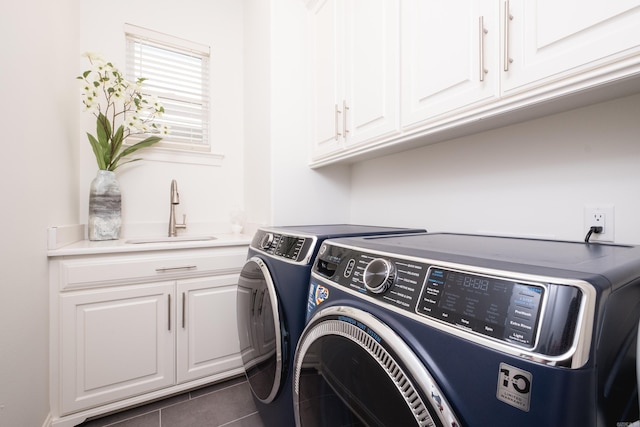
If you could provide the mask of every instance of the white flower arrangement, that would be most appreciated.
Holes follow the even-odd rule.
[[[143,95],[142,86],[145,78],[138,78],[136,82],[128,82],[113,64],[105,60],[99,55],[91,53],[85,54],[93,68],[84,72],[78,78],[82,83],[82,101],[85,107],[85,111],[91,112],[96,118],[96,135],[87,134],[100,170],[114,171],[118,166],[141,159],[134,159],[119,163],[123,158],[142,148],[148,147],[160,141],[161,137],[153,135],[127,147],[123,148],[123,141],[132,135],[155,134],[167,135],[170,131],[166,125],[158,125],[152,121],[162,116],[165,107],[155,98]]]

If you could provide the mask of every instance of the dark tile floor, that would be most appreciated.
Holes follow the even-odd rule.
[[[218,427],[264,427],[256,410],[246,378],[242,376],[234,379],[174,396],[142,406],[84,422],[80,427]]]

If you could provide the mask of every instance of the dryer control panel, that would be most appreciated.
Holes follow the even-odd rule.
[[[269,231],[260,229],[256,232],[252,240],[251,247],[259,251],[281,259],[288,260],[295,263],[305,264],[309,263],[315,243],[315,237],[294,235]]]
[[[314,273],[346,291],[437,327],[454,329],[458,335],[483,338],[549,356],[561,356],[572,350],[581,303],[583,296],[580,288],[543,280],[535,280],[536,276],[524,275],[467,265],[459,265],[432,259],[406,258],[390,254],[364,252],[357,249],[338,246],[326,241],[321,248],[313,268]]]

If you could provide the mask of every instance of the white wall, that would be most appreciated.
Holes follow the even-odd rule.
[[[640,243],[640,117],[640,94],[518,124],[354,165],[352,173],[351,217],[354,222],[379,223],[392,216],[399,225],[423,226],[430,231],[477,232],[551,237],[561,239],[582,240],[586,233],[583,223],[583,206],[592,204],[615,205],[615,241],[619,243]]]
[[[76,77],[79,62],[77,37],[78,0],[35,0],[27,2],[5,2],[0,13],[0,99],[0,122],[4,152],[0,178],[2,185],[2,208],[0,214],[2,229],[0,267],[0,403],[0,426],[42,426],[49,412],[48,373],[49,290],[48,285],[46,229],[51,226],[77,223],[77,151],[78,147],[76,107],[78,103]]]
[[[271,224],[271,218],[271,127],[270,100],[271,88],[269,83],[271,79],[270,58],[270,1],[258,0],[244,0],[244,66],[247,71],[244,75],[244,135],[245,155],[244,160],[245,180],[244,192],[247,222],[257,224]]]
[[[95,0],[82,0],[80,11],[80,53],[85,51],[98,52],[125,72],[125,43],[123,24],[128,23],[211,46],[210,72],[211,76],[211,140],[213,151],[225,155],[221,166],[207,166],[144,161],[116,170],[123,196],[123,235],[158,233],[166,233],[169,213],[169,191],[171,179],[177,180],[182,203],[177,207],[178,221],[184,212],[187,216],[187,233],[210,225],[229,228],[231,209],[243,207],[243,8],[242,1],[232,0],[203,1],[199,0],[184,0],[179,2],[167,0],[141,1],[115,0],[107,3]],[[89,113],[83,113],[85,127],[81,131],[82,162],[79,197],[81,222],[86,223],[89,185],[98,169],[84,132],[95,128]],[[77,73],[88,68],[86,59]],[[157,227],[142,227],[150,224]]]
[[[308,70],[308,36],[307,13],[304,2],[299,0],[272,0],[272,48],[271,55],[272,67],[271,78],[273,95],[271,120],[272,124],[272,153],[274,174],[272,183],[273,205],[273,223],[277,225],[331,223],[349,222],[349,168],[345,166],[330,167],[319,171],[309,169],[307,165],[309,157],[310,114],[307,88],[311,88]]]
[[[248,212],[255,222],[272,225],[293,225],[317,223],[339,223],[349,221],[349,167],[343,165],[313,171],[307,167],[309,156],[308,134],[309,128],[308,91],[309,85],[307,46],[307,11],[303,2],[299,0],[245,0],[245,11],[247,18],[245,32],[246,81],[245,85],[246,203]]]

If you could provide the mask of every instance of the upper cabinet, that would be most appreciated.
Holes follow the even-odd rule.
[[[311,73],[313,77],[312,101],[313,121],[313,156],[318,157],[396,133],[399,127],[398,87],[399,35],[399,8],[397,0],[324,0],[314,4],[311,14],[311,35],[310,40],[312,51]]]
[[[408,126],[428,120],[437,120],[448,113],[472,108],[480,104],[489,102],[499,96],[499,85],[498,58],[499,48],[498,3],[494,1],[464,0],[453,2],[445,0],[403,0],[401,15],[401,61],[402,126]]]
[[[554,83],[562,84],[563,80],[572,78],[582,80],[590,78],[603,66],[614,64],[624,68],[626,59],[631,59],[637,65],[640,42],[640,0],[624,0],[605,2],[593,0],[560,2],[551,0],[507,0],[502,3],[501,15],[503,36],[502,53],[502,94],[507,95]]]
[[[624,94],[627,89],[640,90],[640,0],[623,0],[606,4],[594,1],[557,3],[550,0],[463,0],[454,3],[441,0],[356,1],[320,0],[311,6],[311,20],[313,133],[311,166],[315,167],[347,159],[351,161],[440,141],[600,101]],[[611,84],[618,90],[609,91]]]

